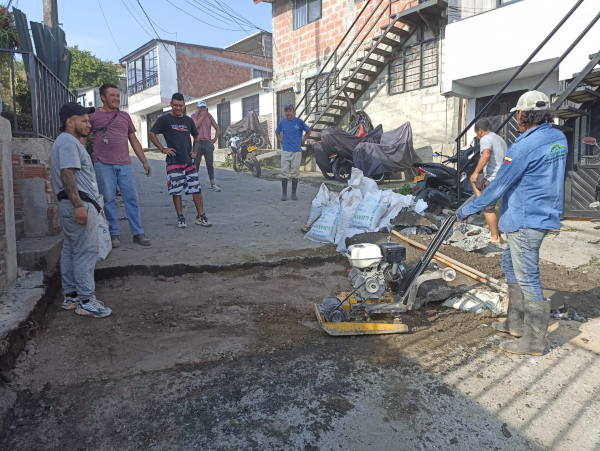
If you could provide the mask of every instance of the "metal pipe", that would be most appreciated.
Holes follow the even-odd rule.
[[[482,283],[494,285],[505,291],[508,289],[508,285],[500,281],[460,262],[449,257],[441,253],[437,252],[433,257],[433,258],[450,267]],[[412,246],[422,251],[426,250],[425,246],[402,235],[394,230],[391,233]]]
[[[499,97],[533,59],[539,52],[564,24],[585,0],[579,0],[555,27],[550,33],[509,79],[498,92],[484,107],[461,133],[456,139],[457,147],[457,204],[461,204],[461,174],[462,170],[461,159],[461,149],[460,140],[468,131],[483,115],[489,108]]]
[[[556,62],[548,70],[531,90],[537,90],[556,69],[560,64],[570,53],[574,48],[585,36],[590,30],[600,19],[600,12],[595,17]],[[561,95],[553,105],[554,109],[558,107],[565,101],[568,96],[577,86],[572,83]],[[516,113],[516,111],[509,114],[507,118],[498,128],[494,133],[498,133],[511,119]],[[580,75],[583,79],[585,70]],[[595,67],[596,63],[591,68]]]

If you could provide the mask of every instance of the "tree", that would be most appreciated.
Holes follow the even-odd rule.
[[[70,48],[72,55],[72,61],[70,77],[69,81],[70,89],[74,89],[88,87],[99,87],[105,83],[111,83],[119,86],[119,77],[121,70],[109,61],[104,61],[93,55],[88,51],[80,50],[77,45]]]

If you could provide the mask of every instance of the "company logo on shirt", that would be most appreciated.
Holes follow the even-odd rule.
[[[550,156],[553,157],[557,157],[563,155],[567,153],[567,147],[558,143],[556,143],[551,147],[550,152]]]
[[[188,132],[188,128],[187,125],[172,124],[171,126],[173,130],[185,132]]]
[[[294,124],[296,125],[294,126],[296,130],[299,130],[300,128],[298,124]]]

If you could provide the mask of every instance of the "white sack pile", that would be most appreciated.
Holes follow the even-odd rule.
[[[412,195],[402,195],[389,190],[379,190],[377,185],[372,179],[363,176],[362,172],[354,167],[347,187],[337,195],[329,191],[323,183],[318,194],[312,202],[308,223],[320,214],[320,218],[314,223],[305,238],[318,242],[338,244],[338,251],[342,252],[346,250],[345,239],[361,233],[377,231],[384,229],[391,230],[391,220],[396,217],[403,208],[411,208],[423,215],[427,205],[423,200],[416,201]]]

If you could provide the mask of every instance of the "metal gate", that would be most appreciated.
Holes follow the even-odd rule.
[[[568,126],[572,127],[573,131],[566,133],[569,143],[569,152],[567,160],[565,179],[564,206],[564,218],[600,218],[600,209],[589,207],[595,201],[595,189],[600,180],[600,149],[581,143],[585,137],[595,137],[600,143],[600,106],[591,107],[590,116],[583,116],[568,122]]]
[[[512,108],[516,106],[519,98],[525,91],[518,91],[501,95],[491,107],[487,111],[486,116],[491,122],[493,132],[505,121]],[[509,122],[498,133],[505,141],[508,146],[512,145],[520,134],[515,115]],[[477,115],[492,98],[492,96],[482,98],[477,98],[476,113]]]
[[[290,104],[295,105],[295,94],[292,88],[288,88],[288,89],[277,92],[277,125],[285,117],[284,108],[286,104]],[[277,148],[280,149],[281,145],[277,139]]]
[[[230,102],[229,101],[217,104],[217,120],[219,127],[222,131],[218,138],[218,148],[225,148],[227,145],[226,141],[223,137],[223,133],[224,133],[231,123],[231,117]]]

